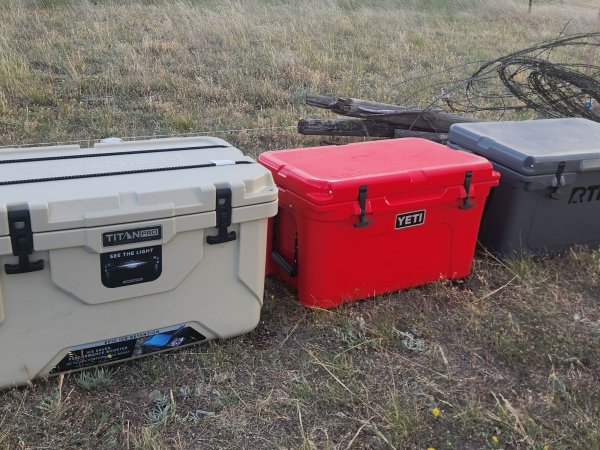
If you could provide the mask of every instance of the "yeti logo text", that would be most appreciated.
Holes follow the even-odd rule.
[[[425,220],[425,210],[420,210],[406,213],[398,214],[396,217],[395,225],[395,229],[397,229],[416,226],[424,224]]]
[[[121,245],[132,243],[155,240],[159,240],[162,239],[162,226],[155,226],[144,228],[134,229],[119,231],[105,233],[102,235],[103,239],[103,247]]]
[[[568,204],[581,203],[585,203],[600,200],[600,185],[592,185],[594,186],[580,187],[574,187],[569,198]]]

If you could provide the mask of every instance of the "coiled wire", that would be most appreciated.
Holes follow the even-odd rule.
[[[563,58],[572,59],[578,52],[583,59],[583,53],[592,46],[599,46],[600,33],[585,33],[566,36],[542,43],[507,55],[485,63],[466,80],[465,92],[466,102],[462,107],[449,103],[453,110],[466,112],[532,109],[543,117],[553,118],[560,117],[582,117],[600,122],[600,115],[593,105],[600,105],[600,67],[584,63],[566,62],[551,62],[552,52],[559,53]],[[500,91],[494,80],[499,80],[506,90]]]

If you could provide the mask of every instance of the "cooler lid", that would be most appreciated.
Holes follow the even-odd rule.
[[[565,162],[563,171],[572,172],[600,169],[600,123],[580,118],[566,118],[562,119],[551,119],[520,121],[465,123],[451,125],[448,141],[465,149],[486,157],[492,161],[522,174],[529,175],[553,174],[557,172],[560,164]]]
[[[263,167],[223,140],[210,137],[192,137],[96,144],[93,148],[82,149],[78,146],[61,146],[14,149],[0,149],[0,236],[9,235],[8,210],[29,209],[33,233],[117,224],[206,212],[215,210],[217,188],[230,188],[232,192],[232,208],[270,202],[277,199],[277,191],[270,173]]]
[[[259,156],[259,162],[269,168],[273,173],[277,185],[289,190],[315,204],[330,204],[348,201],[356,201],[358,188],[362,185],[367,185],[369,198],[383,197],[388,195],[461,185],[464,184],[466,171],[472,171],[472,182],[481,182],[495,180],[491,164],[484,158],[468,153],[454,151],[443,145],[419,138],[401,138],[340,145],[265,152]]]

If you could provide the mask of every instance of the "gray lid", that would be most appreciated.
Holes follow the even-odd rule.
[[[600,169],[600,123],[580,118],[566,118],[562,119],[553,119],[518,121],[463,123],[451,125],[448,142],[483,156],[498,164],[503,165],[517,172],[527,175],[538,175],[556,173],[561,162],[565,162],[565,171],[583,171]]]

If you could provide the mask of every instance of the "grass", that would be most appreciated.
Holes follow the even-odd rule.
[[[117,370],[100,368],[0,392],[0,449],[41,448],[268,448],[549,449],[600,448],[600,310],[598,303],[600,252],[574,250],[554,259],[501,262],[481,251],[475,259],[473,275],[461,283],[442,282],[344,306],[334,311],[306,310],[277,280],[267,279],[262,321],[254,332],[231,341],[209,343],[120,365]],[[103,136],[150,136],[206,133],[227,139],[253,156],[270,149],[318,144],[332,140],[299,136],[294,127],[300,116],[327,114],[305,107],[302,96],[308,92],[427,106],[450,84],[476,70],[472,61],[486,60],[567,32],[589,31],[594,27],[595,13],[550,2],[535,1],[533,15],[527,15],[527,1],[450,0],[445,2],[404,0],[202,1],[137,1],[8,0],[0,3],[0,145],[63,141],[90,142]],[[461,66],[451,72],[435,73],[453,66]]]
[[[307,109],[302,100],[306,92],[349,96],[427,106],[440,94],[441,85],[427,87],[434,82],[452,88],[452,81],[471,73],[478,66],[469,62],[488,59],[538,41],[555,37],[566,27],[566,32],[589,30],[594,22],[586,10],[570,10],[557,6],[540,5],[532,16],[527,15],[520,1],[453,0],[448,2],[379,0],[371,3],[343,0],[289,2],[211,1],[203,2],[131,1],[87,2],[36,0],[23,1],[7,0],[0,5],[0,144],[8,145],[59,141],[88,140],[109,136],[147,136],[207,132],[222,135],[255,154],[263,150],[319,142],[313,138],[300,137],[293,130],[298,117],[321,112]],[[437,75],[431,73],[463,63],[462,69]]]
[[[75,376],[76,380],[79,387],[86,391],[101,389],[109,385],[113,374],[112,369],[100,367],[81,372]]]
[[[344,306],[334,311],[307,310],[298,305],[284,286],[268,278],[263,320],[255,332],[226,342],[215,342],[120,365],[105,386],[90,391],[81,384],[81,373],[34,383],[29,387],[5,391],[1,394],[0,429],[7,434],[0,441],[9,448],[47,446],[55,448],[93,447],[168,448],[347,448],[531,448],[544,449],[597,448],[600,418],[600,384],[598,380],[600,353],[600,311],[597,304],[597,282],[590,252],[574,251],[559,257],[535,262],[536,276],[518,278],[512,267],[482,253],[477,255],[473,276],[460,283],[438,283]],[[412,339],[421,342],[421,346],[407,345]]]

